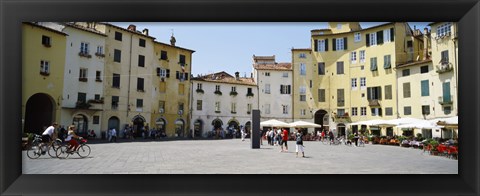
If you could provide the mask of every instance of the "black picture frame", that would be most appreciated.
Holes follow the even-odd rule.
[[[291,1],[279,0],[260,1],[246,0],[196,0],[163,1],[157,0],[129,1],[68,1],[54,0],[20,1],[0,1],[0,42],[1,46],[0,87],[0,195],[7,195],[161,195],[330,195],[480,195],[479,132],[479,65],[480,6],[477,0],[452,1],[448,0],[396,0],[382,1],[324,0],[320,1],[310,0]],[[459,141],[459,175],[282,175],[282,171],[278,171],[279,175],[103,175],[22,175],[21,144],[21,84],[21,23],[25,21],[53,21],[166,22],[270,22],[377,21],[450,21],[459,22],[459,62],[462,66],[459,70],[459,110],[460,124]],[[250,167],[266,167],[252,162]]]

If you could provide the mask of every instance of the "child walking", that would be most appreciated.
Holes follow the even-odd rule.
[[[302,137],[303,135],[300,129],[297,128],[296,141],[296,157],[298,157],[298,152],[301,151],[302,155],[302,157],[305,157],[304,154],[303,140]]]

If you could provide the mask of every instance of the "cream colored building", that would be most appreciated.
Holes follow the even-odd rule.
[[[258,93],[254,78],[240,77],[238,71],[234,77],[225,72],[220,72],[196,77],[192,79],[192,126],[195,132],[195,137],[211,137],[214,130],[224,130],[227,137],[231,137],[232,131],[230,129],[237,129],[237,137],[240,137],[240,128],[244,127],[246,131],[251,131],[252,115],[252,110],[258,109]]]
[[[21,24],[22,30],[22,116],[23,132],[41,134],[45,128],[55,122],[60,122],[61,118],[61,109],[64,74],[67,35],[66,33],[31,22],[25,22]]]
[[[279,63],[275,62],[275,56],[257,56],[253,55],[253,77],[258,88],[258,107],[260,111],[261,121],[273,119],[279,120],[285,122],[293,122],[292,90],[293,90],[292,81],[292,67],[291,63]]]

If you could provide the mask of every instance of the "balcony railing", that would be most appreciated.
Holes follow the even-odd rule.
[[[98,52],[94,54],[97,56],[100,57],[105,57],[105,54],[99,53]]]
[[[80,51],[79,54],[79,56],[89,58],[91,58],[91,55],[84,51]]]
[[[440,64],[436,66],[437,70],[435,71],[438,73],[442,73],[449,72],[453,70],[453,68],[452,64],[447,61],[443,61],[441,62],[440,63]]]
[[[450,97],[439,96],[438,100],[439,102],[439,104],[444,105],[449,105],[453,104],[453,99],[451,98],[453,98],[450,94]]]
[[[368,100],[369,104],[369,106],[380,106],[380,103],[378,99],[374,99],[372,100]]]

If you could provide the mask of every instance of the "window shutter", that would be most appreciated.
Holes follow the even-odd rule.
[[[371,92],[372,88],[370,87],[368,87],[367,90],[367,100],[372,100],[371,96]]]
[[[288,93],[286,94],[290,94],[291,92],[291,85],[287,85],[288,89]]]
[[[383,31],[378,31],[377,34],[377,45],[383,44]]]
[[[176,71],[176,79],[179,79],[180,78],[179,75],[180,74],[179,71]]]
[[[166,69],[166,77],[169,78],[170,76],[170,70],[168,69]]]
[[[325,45],[324,43],[325,51],[328,51],[328,39],[325,39]]]
[[[188,73],[184,73],[184,79],[187,80],[188,80]]]
[[[391,28],[390,31],[390,41],[392,41],[393,43],[394,39],[394,34],[395,36],[394,32],[394,28]]]
[[[160,76],[160,68],[156,68],[157,76]]]
[[[283,91],[284,86],[283,88],[284,85],[280,85],[280,94],[284,94]]]
[[[332,47],[333,49],[331,50],[336,51],[336,40],[334,37],[332,40]]]
[[[347,37],[344,37],[344,50],[347,50]]]
[[[377,87],[378,91],[378,100],[382,100],[382,92],[381,87]]]
[[[365,38],[366,42],[366,46],[369,47],[370,46],[370,42],[369,35],[371,34],[366,34],[366,40]]]
[[[382,116],[382,108],[378,108],[378,112],[379,116]]]
[[[318,51],[318,41],[316,38],[314,41],[314,51]]]

